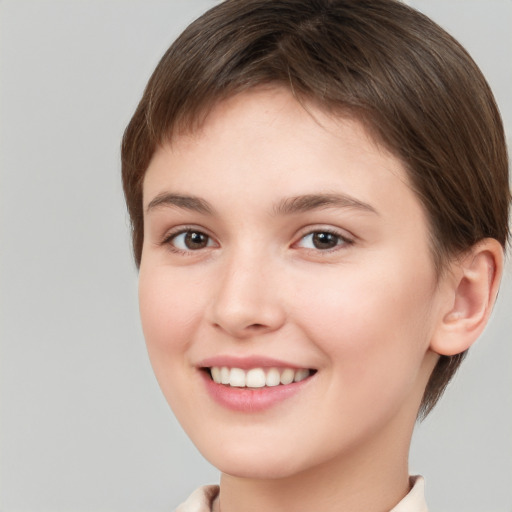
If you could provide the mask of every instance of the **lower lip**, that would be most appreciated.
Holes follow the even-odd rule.
[[[206,371],[201,371],[207,390],[212,398],[221,405],[231,410],[243,412],[258,412],[266,410],[295,395],[301,391],[311,380],[313,375],[299,382],[286,385],[281,385],[269,387],[255,388],[239,388],[215,383]]]

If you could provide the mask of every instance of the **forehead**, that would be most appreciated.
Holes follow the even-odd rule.
[[[330,114],[315,106],[298,102],[287,89],[275,88],[255,89],[238,94],[216,104],[206,117],[200,128],[190,133],[176,135],[156,151],[146,173],[144,183],[144,205],[166,187],[185,192],[192,187],[198,192],[208,195],[213,186],[232,197],[236,193],[243,195],[249,191],[269,196],[278,196],[285,184],[290,195],[308,193],[310,188],[325,189],[348,187],[346,193],[359,194],[363,202],[365,196],[399,187],[398,193],[404,193],[417,203],[416,196],[412,197],[406,170],[401,161],[380,145],[360,121],[351,117]]]
[[[267,127],[266,134],[272,133],[270,129],[274,124],[286,128],[296,137],[300,135],[312,140],[323,128],[324,134],[346,139],[352,135],[348,131],[339,134],[339,128],[349,124],[354,139],[360,143],[364,138],[365,146],[394,159],[391,151],[386,150],[377,133],[369,123],[353,109],[320,103],[308,97],[298,97],[287,87],[277,84],[255,86],[241,92],[237,92],[215,101],[210,106],[206,105],[188,119],[184,117],[178,125],[172,128],[172,136],[165,140],[163,145],[171,147],[177,151],[193,146],[199,141],[203,142],[214,137],[226,137],[234,139],[243,136],[253,129]],[[265,139],[265,129],[256,134],[255,130],[250,135]],[[233,129],[236,121],[236,130]]]

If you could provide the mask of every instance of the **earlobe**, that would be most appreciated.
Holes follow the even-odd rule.
[[[495,302],[503,269],[503,248],[497,240],[488,238],[481,241],[474,246],[463,257],[452,265],[450,275],[450,284],[446,284],[446,307],[441,311],[439,323],[430,344],[430,349],[441,355],[451,356],[465,351],[473,344],[485,328]]]

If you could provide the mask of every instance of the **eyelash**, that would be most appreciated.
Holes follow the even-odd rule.
[[[298,241],[292,245],[296,245],[302,241],[307,237],[317,234],[328,234],[337,238],[338,242],[334,247],[326,249],[310,248],[303,248],[308,251],[313,251],[318,254],[328,254],[354,244],[354,239],[350,238],[331,228],[322,228],[310,230],[301,235]],[[180,235],[188,233],[194,233],[202,235],[208,238],[209,242],[214,239],[205,232],[188,225],[187,227],[183,227],[166,235],[160,244],[163,245],[168,246],[173,253],[183,255],[192,256],[203,248],[182,250],[171,243]]]

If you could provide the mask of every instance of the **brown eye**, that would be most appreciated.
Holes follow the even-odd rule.
[[[198,232],[186,232],[184,241],[187,248],[192,250],[196,249],[200,249],[206,247],[208,243],[208,238],[205,234]]]
[[[184,251],[190,251],[199,250],[214,245],[210,237],[202,232],[192,230],[188,230],[177,234],[172,236],[169,241],[173,247],[179,250]]]
[[[300,247],[308,249],[324,250],[324,251],[353,244],[353,241],[337,233],[328,231],[314,231],[303,236],[297,245]]]
[[[313,246],[317,249],[330,249],[338,245],[339,241],[340,241],[340,237],[331,233],[327,232],[317,232],[312,234],[312,242]]]

